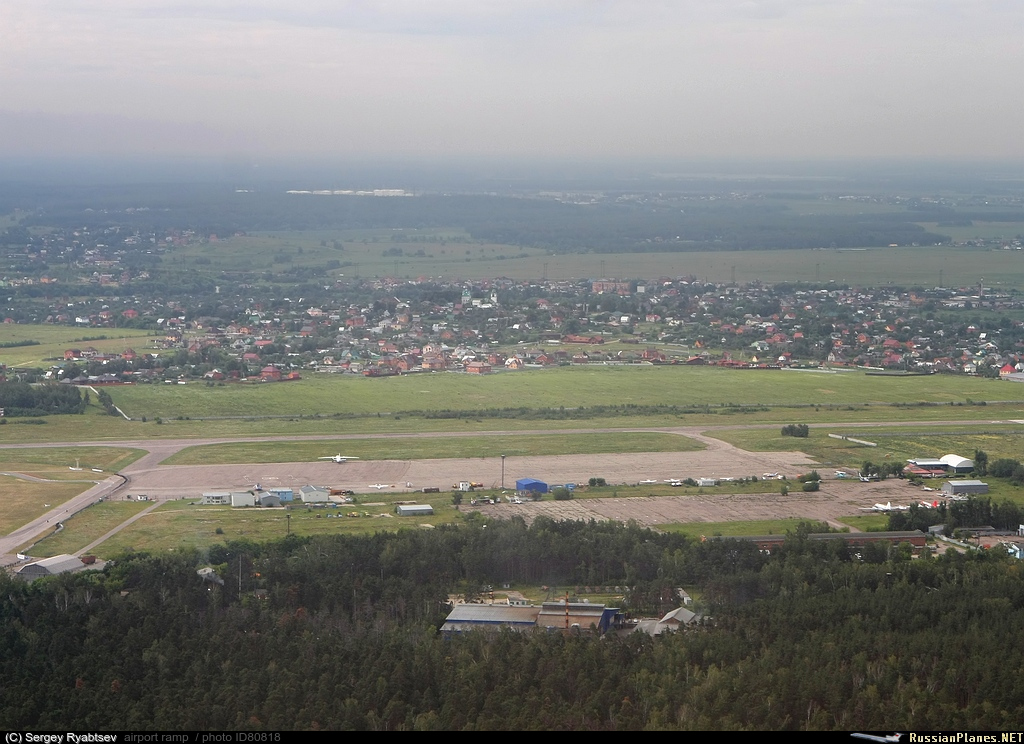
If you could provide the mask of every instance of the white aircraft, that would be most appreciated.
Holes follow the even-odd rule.
[[[359,459],[358,457],[348,456],[344,456],[340,454],[336,454],[338,455],[320,457],[317,459],[322,460],[329,460],[339,464],[347,462],[349,460]]]
[[[378,483],[374,484],[369,484],[368,487],[373,488],[380,490],[385,488],[389,488],[392,486],[389,484],[383,484]]]
[[[848,477],[848,475],[845,471],[837,470],[834,473],[834,477],[838,479],[844,479]]]
[[[883,744],[896,744],[901,741],[902,733],[895,733],[891,735],[882,736],[860,733],[852,733],[851,736]]]
[[[645,485],[650,484],[656,484],[658,481],[654,479],[647,479],[639,481],[639,484]]]
[[[879,512],[902,511],[908,510],[909,506],[893,506],[890,501],[885,504],[877,503],[870,507],[865,507],[860,510]]]

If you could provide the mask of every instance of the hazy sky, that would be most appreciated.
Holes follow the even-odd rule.
[[[0,155],[184,154],[247,156],[622,158],[778,157],[783,158],[893,157],[959,159],[1023,158],[1024,3],[1019,0],[103,0],[33,0],[0,3]]]

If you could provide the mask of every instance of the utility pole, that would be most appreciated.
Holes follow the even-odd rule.
[[[501,458],[501,488],[504,489],[505,487],[505,461],[506,455],[502,453]]]

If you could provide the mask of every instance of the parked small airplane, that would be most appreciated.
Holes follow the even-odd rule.
[[[923,500],[919,502],[919,506],[926,508],[938,508],[939,504],[937,500],[931,502],[925,501],[927,500]]]
[[[358,457],[348,456],[344,456],[340,454],[336,454],[338,455],[320,457],[317,459],[322,460],[329,460],[339,464],[344,463],[349,460],[359,459]]]
[[[844,479],[848,477],[848,475],[845,471],[837,470],[834,473],[834,477],[838,479]]]
[[[368,487],[373,488],[380,490],[385,488],[389,488],[392,486],[389,484],[383,484],[378,483],[374,484],[369,484]]]
[[[909,506],[893,506],[890,501],[885,504],[877,503],[870,507],[864,507],[860,510],[880,512],[901,511],[909,510]]]
[[[639,481],[639,484],[643,485],[652,484],[656,484],[658,481],[654,479],[647,479]]]
[[[859,478],[861,482],[868,482],[879,481],[880,477],[877,475],[860,475]]]

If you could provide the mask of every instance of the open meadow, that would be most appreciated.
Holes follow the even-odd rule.
[[[113,400],[129,417],[152,419],[238,417],[241,410],[245,416],[354,416],[426,413],[442,418],[445,413],[527,408],[558,410],[600,406],[675,406],[696,413],[711,406],[834,406],[897,403],[963,403],[967,401],[1024,401],[1024,388],[1004,381],[949,375],[915,376],[869,376],[859,371],[836,372],[767,370],[740,370],[678,366],[613,366],[593,365],[499,373],[483,376],[448,373],[421,373],[372,379],[354,375],[316,375],[294,382],[247,385],[138,385],[109,388]]]

